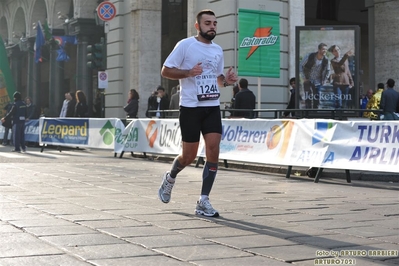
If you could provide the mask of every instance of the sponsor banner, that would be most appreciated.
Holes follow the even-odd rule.
[[[112,118],[108,119],[98,118],[99,119],[93,118],[41,118],[39,121],[39,141],[41,144],[45,144],[65,146],[73,146],[88,147],[106,149],[114,149],[114,142],[116,131],[123,131],[124,125],[120,119]]]
[[[396,172],[399,162],[399,121],[372,121],[343,121],[312,119],[291,120],[277,119],[272,120],[260,119],[222,119],[223,128],[220,146],[220,159],[266,164],[309,167],[309,166],[326,168]],[[181,140],[178,119],[139,119],[131,122],[119,137],[121,141],[116,142],[121,144],[116,152],[131,151],[175,155],[179,153]],[[204,141],[201,139],[197,155],[205,157]]]
[[[117,134],[115,145],[115,152],[119,152],[125,151],[167,154],[179,154],[181,147],[181,136],[179,123],[178,119],[141,119],[137,120],[132,120],[121,134]]]
[[[280,78],[280,32],[279,13],[269,12],[254,10],[239,9],[238,15],[239,21],[239,41],[238,45],[239,49],[238,66],[239,66],[238,71],[240,76],[250,76],[263,77]]]
[[[178,119],[138,119],[136,120],[132,120],[127,126],[124,131],[116,135],[115,148],[115,153],[121,153],[122,151],[131,152],[141,152],[161,154],[176,155],[181,152],[181,135],[179,121]],[[204,142],[201,136],[200,143],[197,155],[201,157],[204,152]]]
[[[39,141],[39,120],[37,119],[35,120],[30,120],[25,122],[25,141],[30,142],[34,142],[38,143]]]
[[[223,127],[222,138],[220,146],[220,158],[224,159],[244,161],[260,163],[279,164],[284,164],[289,162],[289,151],[293,145],[291,144],[294,127],[294,122],[285,120],[266,120],[262,119],[250,120],[239,119],[237,120],[230,119],[226,120],[223,120]]]

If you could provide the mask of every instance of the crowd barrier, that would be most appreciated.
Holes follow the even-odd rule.
[[[220,159],[242,162],[287,166],[290,170],[292,166],[313,167],[332,169],[390,172],[398,173],[399,157],[399,121],[340,121],[328,119],[222,119],[223,130],[220,146]],[[37,139],[41,145],[52,145],[109,149],[116,153],[133,152],[167,155],[178,155],[181,151],[181,141],[180,128],[178,119],[133,119],[126,125],[118,118],[42,118],[27,122],[26,133],[27,141]],[[197,157],[205,157],[205,149],[203,140],[201,139]]]

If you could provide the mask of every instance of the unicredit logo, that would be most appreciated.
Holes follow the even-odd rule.
[[[153,120],[151,120],[148,124],[147,128],[146,129],[146,137],[149,143],[149,145],[152,149],[153,148],[155,141],[157,137],[158,129],[155,121]]]
[[[266,27],[264,28],[257,28],[254,33],[252,37],[245,37],[242,41],[240,45],[240,48],[244,48],[251,47],[251,48],[248,53],[246,59],[247,59],[252,56],[253,53],[257,50],[259,46],[269,46],[273,45],[277,42],[278,38],[279,37],[271,34],[272,27]]]

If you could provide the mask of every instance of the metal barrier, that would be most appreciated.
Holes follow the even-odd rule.
[[[362,109],[220,109],[222,118],[241,118],[236,116],[232,116],[229,114],[236,112],[247,112],[250,114],[249,119],[258,118],[272,119],[293,118],[297,119],[306,118],[332,119],[337,120],[343,120],[367,118],[363,118],[360,114],[367,112],[372,112],[382,114],[382,110]],[[174,114],[179,112],[179,110],[149,110],[148,113],[153,114],[154,119],[157,112],[161,114],[161,118],[178,118]],[[285,117],[283,112],[295,112],[296,116],[294,117]]]

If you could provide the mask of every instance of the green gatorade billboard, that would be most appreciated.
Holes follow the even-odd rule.
[[[239,53],[238,72],[240,76],[248,76],[280,78],[280,34],[279,13],[254,10],[239,9],[238,17],[239,19]]]
[[[13,78],[12,77],[6,50],[2,39],[0,35],[0,117],[1,117],[5,116],[6,112],[7,111],[3,108],[11,101],[13,101],[13,95],[15,91],[15,87]]]

